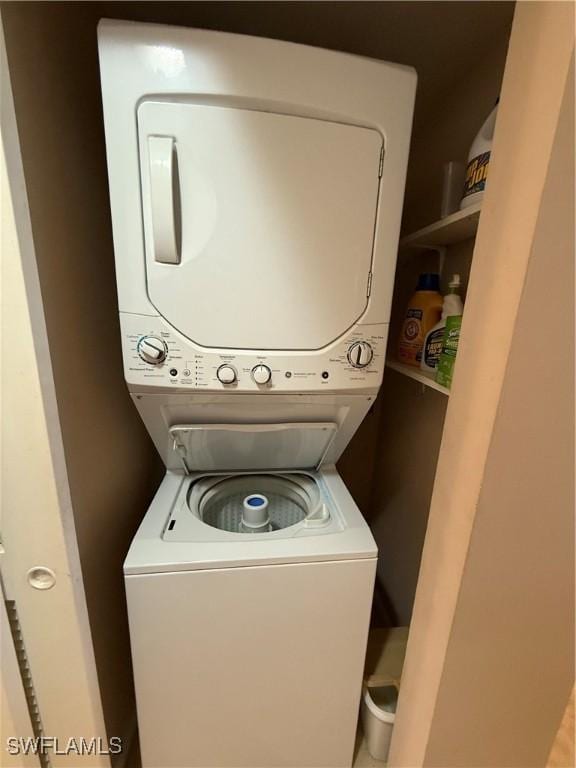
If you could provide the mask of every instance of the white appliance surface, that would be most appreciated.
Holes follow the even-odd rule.
[[[373,403],[382,380],[416,82],[412,68],[279,41],[199,30],[105,20],[99,24],[99,50],[124,371],[131,395],[168,471],[130,547],[124,567],[143,768],[343,768],[351,765],[377,555],[374,538],[334,466]]]
[[[147,297],[167,322],[200,346],[236,349],[318,350],[337,339],[358,321],[367,307],[383,137],[375,130],[330,121],[221,106],[145,101],[137,108],[146,244]],[[175,220],[179,230],[173,259],[166,263],[166,252],[158,253],[158,238]],[[165,206],[163,174],[169,174],[166,187],[178,182],[179,200]],[[160,136],[170,138],[163,151],[153,140]],[[170,163],[172,152],[177,155],[177,166]]]
[[[377,554],[377,548],[370,530],[335,468],[328,466],[310,474],[319,484],[323,498],[331,513],[331,521],[327,528],[312,529],[307,535],[295,536],[271,534],[246,535],[217,532],[202,523],[192,529],[184,524],[186,532],[182,537],[177,523],[173,537],[165,538],[164,534],[171,520],[182,520],[185,512],[182,508],[190,484],[203,473],[188,476],[182,472],[168,472],[165,477],[133,541],[124,564],[124,572],[128,575],[146,573],[244,567],[248,565],[362,559],[374,559]]]
[[[143,574],[125,577],[142,759],[149,768],[314,768],[347,768],[352,762],[376,559],[333,561]]]
[[[333,466],[310,475],[321,484],[324,501],[330,506],[331,522],[327,531],[300,537],[230,534],[221,541],[167,541],[162,535],[195,478],[168,472],[133,542],[124,567],[143,765],[167,768],[272,768],[276,766],[341,768],[351,766],[376,563],[376,546],[368,528]]]
[[[299,392],[326,393],[348,390],[359,392],[378,389],[384,367],[388,324],[372,325],[357,324],[341,338],[319,351],[299,351],[206,349],[195,345],[160,316],[154,317],[120,312],[120,320],[123,342],[125,377],[131,392],[138,393],[163,389],[170,392],[261,393],[295,393]],[[160,364],[151,364],[142,358],[142,347],[150,338],[165,356]],[[261,384],[256,380],[253,372],[263,365],[269,372],[269,378]],[[365,356],[361,367],[351,361],[351,354],[360,349]],[[224,380],[222,374],[225,370],[233,376],[230,380]]]
[[[184,424],[171,426],[168,430],[175,450],[181,458],[183,465],[188,471],[201,470],[252,470],[256,468],[287,470],[320,466],[337,432],[338,424],[329,422],[294,422],[276,423],[248,424],[229,424],[220,422],[216,424]]]
[[[382,379],[416,82],[412,68],[331,51],[266,39],[208,31],[103,20],[99,26],[99,46],[113,230],[125,376],[133,394],[161,387],[176,392],[303,392],[376,391]]]
[[[292,393],[272,395],[228,393],[212,394],[188,394],[159,391],[133,395],[134,402],[168,470],[204,470],[311,469],[337,461],[375,399],[375,395],[350,393],[314,395]],[[188,435],[175,428],[190,426]],[[234,455],[232,445],[238,449]],[[273,431],[276,439],[270,440]]]

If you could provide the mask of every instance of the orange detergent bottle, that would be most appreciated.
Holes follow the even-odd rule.
[[[416,291],[409,302],[402,327],[398,347],[398,361],[415,366],[420,366],[423,346],[427,333],[440,319],[442,311],[443,299],[439,291],[440,283],[438,274],[432,273],[424,273],[419,276]]]

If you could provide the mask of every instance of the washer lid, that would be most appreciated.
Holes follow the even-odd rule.
[[[137,109],[148,297],[159,313],[178,331],[199,345],[215,348],[283,350],[311,350],[325,347],[348,330],[365,312],[368,300],[383,141],[382,135],[375,129],[326,120],[225,106],[145,101]]]
[[[178,453],[187,472],[200,471],[235,471],[313,469],[319,467],[337,432],[337,424],[330,422],[259,424],[214,424],[174,425],[169,428],[174,450]]]

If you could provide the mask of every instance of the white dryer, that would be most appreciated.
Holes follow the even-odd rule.
[[[99,27],[100,61],[125,378],[133,400],[168,470],[132,544],[124,567],[143,768],[208,768],[341,767],[351,765],[377,551],[369,530],[334,466],[375,398],[382,378],[416,79],[411,68],[277,41],[196,30],[105,21]]]

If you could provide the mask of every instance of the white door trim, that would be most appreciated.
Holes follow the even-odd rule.
[[[76,538],[74,520],[61,435],[32,232],[3,33],[0,28],[0,64],[2,157],[1,168],[2,341],[2,509],[1,527],[4,550],[1,572],[6,597],[16,603],[45,736],[56,737],[61,748],[72,738],[106,738],[106,734]],[[50,754],[51,766],[110,766],[110,757]],[[27,573],[40,565],[55,573],[55,585],[48,589],[32,588]]]

